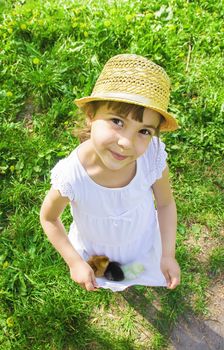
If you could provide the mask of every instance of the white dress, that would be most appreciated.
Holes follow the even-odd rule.
[[[95,183],[89,176],[79,160],[77,153],[77,148],[66,158],[59,161],[51,172],[51,183],[54,189],[58,189],[62,196],[69,198],[73,220],[69,232],[70,241],[78,253],[86,260],[92,255],[106,255],[112,261],[116,261],[123,265],[136,262],[144,264],[144,270],[139,276],[132,280],[124,280],[120,282],[106,280],[105,278],[97,278],[98,285],[103,288],[108,288],[114,291],[121,291],[132,285],[159,286],[166,286],[166,281],[160,269],[161,241],[153,195],[151,187],[155,181],[161,177],[166,165],[166,159],[165,144],[154,136],[145,153],[137,159],[136,174],[129,184],[120,188],[107,188]]]

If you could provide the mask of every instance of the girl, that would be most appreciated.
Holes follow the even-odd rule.
[[[58,162],[51,172],[51,188],[42,205],[40,216],[42,226],[50,241],[68,265],[72,279],[88,291],[93,291],[100,287],[109,288],[114,291],[120,291],[134,284],[150,286],[166,286],[172,290],[180,283],[180,269],[175,257],[176,219],[176,208],[169,182],[169,175],[164,144],[158,138],[160,131],[172,131],[178,127],[175,119],[167,110],[169,99],[170,82],[166,72],[159,66],[143,57],[136,55],[123,54],[111,58],[106,64],[96,83],[91,95],[74,101],[85,113],[90,130],[89,138],[78,147],[66,158]],[[144,266],[144,271],[133,279],[120,282],[108,281],[104,278],[96,278],[92,269],[86,261],[91,255],[105,255],[111,260],[124,265],[137,262]],[[73,221],[68,236],[59,216],[70,202]]]

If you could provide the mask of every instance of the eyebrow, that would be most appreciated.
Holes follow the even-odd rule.
[[[143,125],[143,128],[151,128],[155,130],[158,128],[152,125]]]

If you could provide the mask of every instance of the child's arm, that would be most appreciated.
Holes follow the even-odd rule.
[[[167,166],[162,174],[162,178],[158,179],[152,186],[153,191],[156,202],[158,217],[161,235],[162,246],[161,269],[166,279],[168,288],[172,289],[176,287],[180,282],[180,269],[178,264],[175,258],[175,249],[176,235],[177,219],[176,206],[174,198],[171,189],[169,179],[169,171]]]
[[[80,285],[88,290],[95,290],[97,286],[93,270],[80,256],[76,251],[71,244],[69,240],[65,229],[60,218],[61,214],[69,202],[69,199],[60,195],[59,191],[55,190],[51,188],[44,200],[41,209],[40,214],[40,218],[41,224],[49,240],[55,248],[60,254],[68,265],[70,270],[71,278]]]

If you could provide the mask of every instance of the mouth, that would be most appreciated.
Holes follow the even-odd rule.
[[[124,160],[129,157],[127,156],[121,155],[117,153],[110,150],[110,152],[115,159],[118,160]]]

